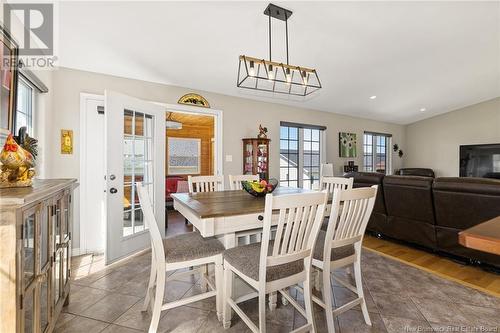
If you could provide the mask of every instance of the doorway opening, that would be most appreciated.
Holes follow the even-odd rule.
[[[166,199],[167,235],[173,235],[192,231],[192,226],[185,220],[183,216],[174,209],[171,194],[176,193],[184,193],[189,192],[188,183],[188,176],[205,176],[217,174],[216,142],[216,115],[210,114],[176,111],[167,109],[166,150]]]

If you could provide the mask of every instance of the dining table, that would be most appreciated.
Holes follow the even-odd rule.
[[[238,236],[245,235],[245,232],[261,229],[263,224],[265,205],[265,197],[255,197],[251,195],[244,190],[227,190],[225,191],[185,193],[176,193],[172,194],[174,209],[183,215],[200,233],[204,237],[216,237],[222,242],[226,249],[238,246]],[[312,191],[307,189],[283,187],[277,187],[272,194],[275,196],[305,193]],[[276,216],[276,225],[278,216]]]
[[[493,254],[500,255],[500,216],[497,217],[474,226],[459,233],[459,243],[464,246],[473,249]]]

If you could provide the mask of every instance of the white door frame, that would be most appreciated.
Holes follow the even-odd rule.
[[[79,180],[80,196],[80,200],[85,198],[88,190],[87,173],[87,163],[86,149],[87,139],[86,135],[87,127],[87,102],[91,100],[99,102],[104,106],[104,95],[84,93],[80,93],[80,134],[79,132],[80,140],[79,139],[80,146],[80,175]],[[81,223],[81,221],[88,221],[85,207],[80,202],[79,223],[79,234],[80,244],[77,250],[73,249],[72,254],[73,255],[87,254],[87,237],[90,233],[90,230],[86,230],[90,227],[87,223]],[[104,190],[104,176],[106,171],[102,169],[103,192]],[[103,139],[104,141],[104,133],[102,133]]]
[[[214,109],[177,104],[170,104],[155,102],[154,103],[162,105],[166,108],[165,112],[180,112],[201,115],[211,115],[215,117],[214,124],[215,142],[216,152],[214,160],[215,165],[214,169],[217,175],[223,175],[223,111]],[[87,138],[86,137],[87,123],[86,106],[88,100],[93,100],[101,102],[104,107],[104,95],[98,94],[85,93],[80,92],[80,141],[80,176],[79,180],[80,186],[80,200],[85,197],[86,191],[88,190],[86,173],[87,167],[87,162],[85,150]],[[80,203],[79,222],[79,234],[80,244],[79,249],[73,249],[73,255],[87,254],[87,237],[92,230],[88,230],[89,225],[80,221],[86,221],[86,211]],[[102,176],[103,178],[107,170],[102,170]]]
[[[173,104],[157,103],[166,106],[166,112],[175,112],[192,114],[197,115],[209,115],[214,117],[214,145],[216,149],[214,161],[214,174],[219,176],[223,175],[223,131],[223,111],[214,109],[178,104]]]

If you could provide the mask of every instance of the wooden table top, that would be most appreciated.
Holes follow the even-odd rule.
[[[500,255],[500,216],[499,216],[491,220],[484,222],[473,227],[465,230],[459,233],[459,243],[464,246],[470,248],[486,252],[495,254]]]
[[[192,193],[194,194],[184,193],[175,193],[171,195],[174,200],[188,207],[197,215],[201,218],[208,218],[260,213],[264,212],[265,206],[265,197],[254,197],[243,190],[229,190],[231,191],[208,192]],[[278,187],[273,193],[273,195],[280,195],[295,194],[311,192],[310,190],[296,188]]]

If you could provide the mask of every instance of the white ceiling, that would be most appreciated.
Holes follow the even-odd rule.
[[[268,2],[64,2],[59,5],[59,45],[61,66],[186,87],[196,89],[403,124],[412,122],[500,96],[500,2],[275,2],[294,11],[289,21],[290,64],[317,68],[324,89],[305,99],[291,99],[286,96],[266,93],[252,94],[236,87],[238,56],[242,54],[263,58],[268,58],[267,19],[262,13]],[[285,61],[284,44],[284,27],[280,20],[273,23],[273,60]],[[371,101],[372,94],[378,97]]]

